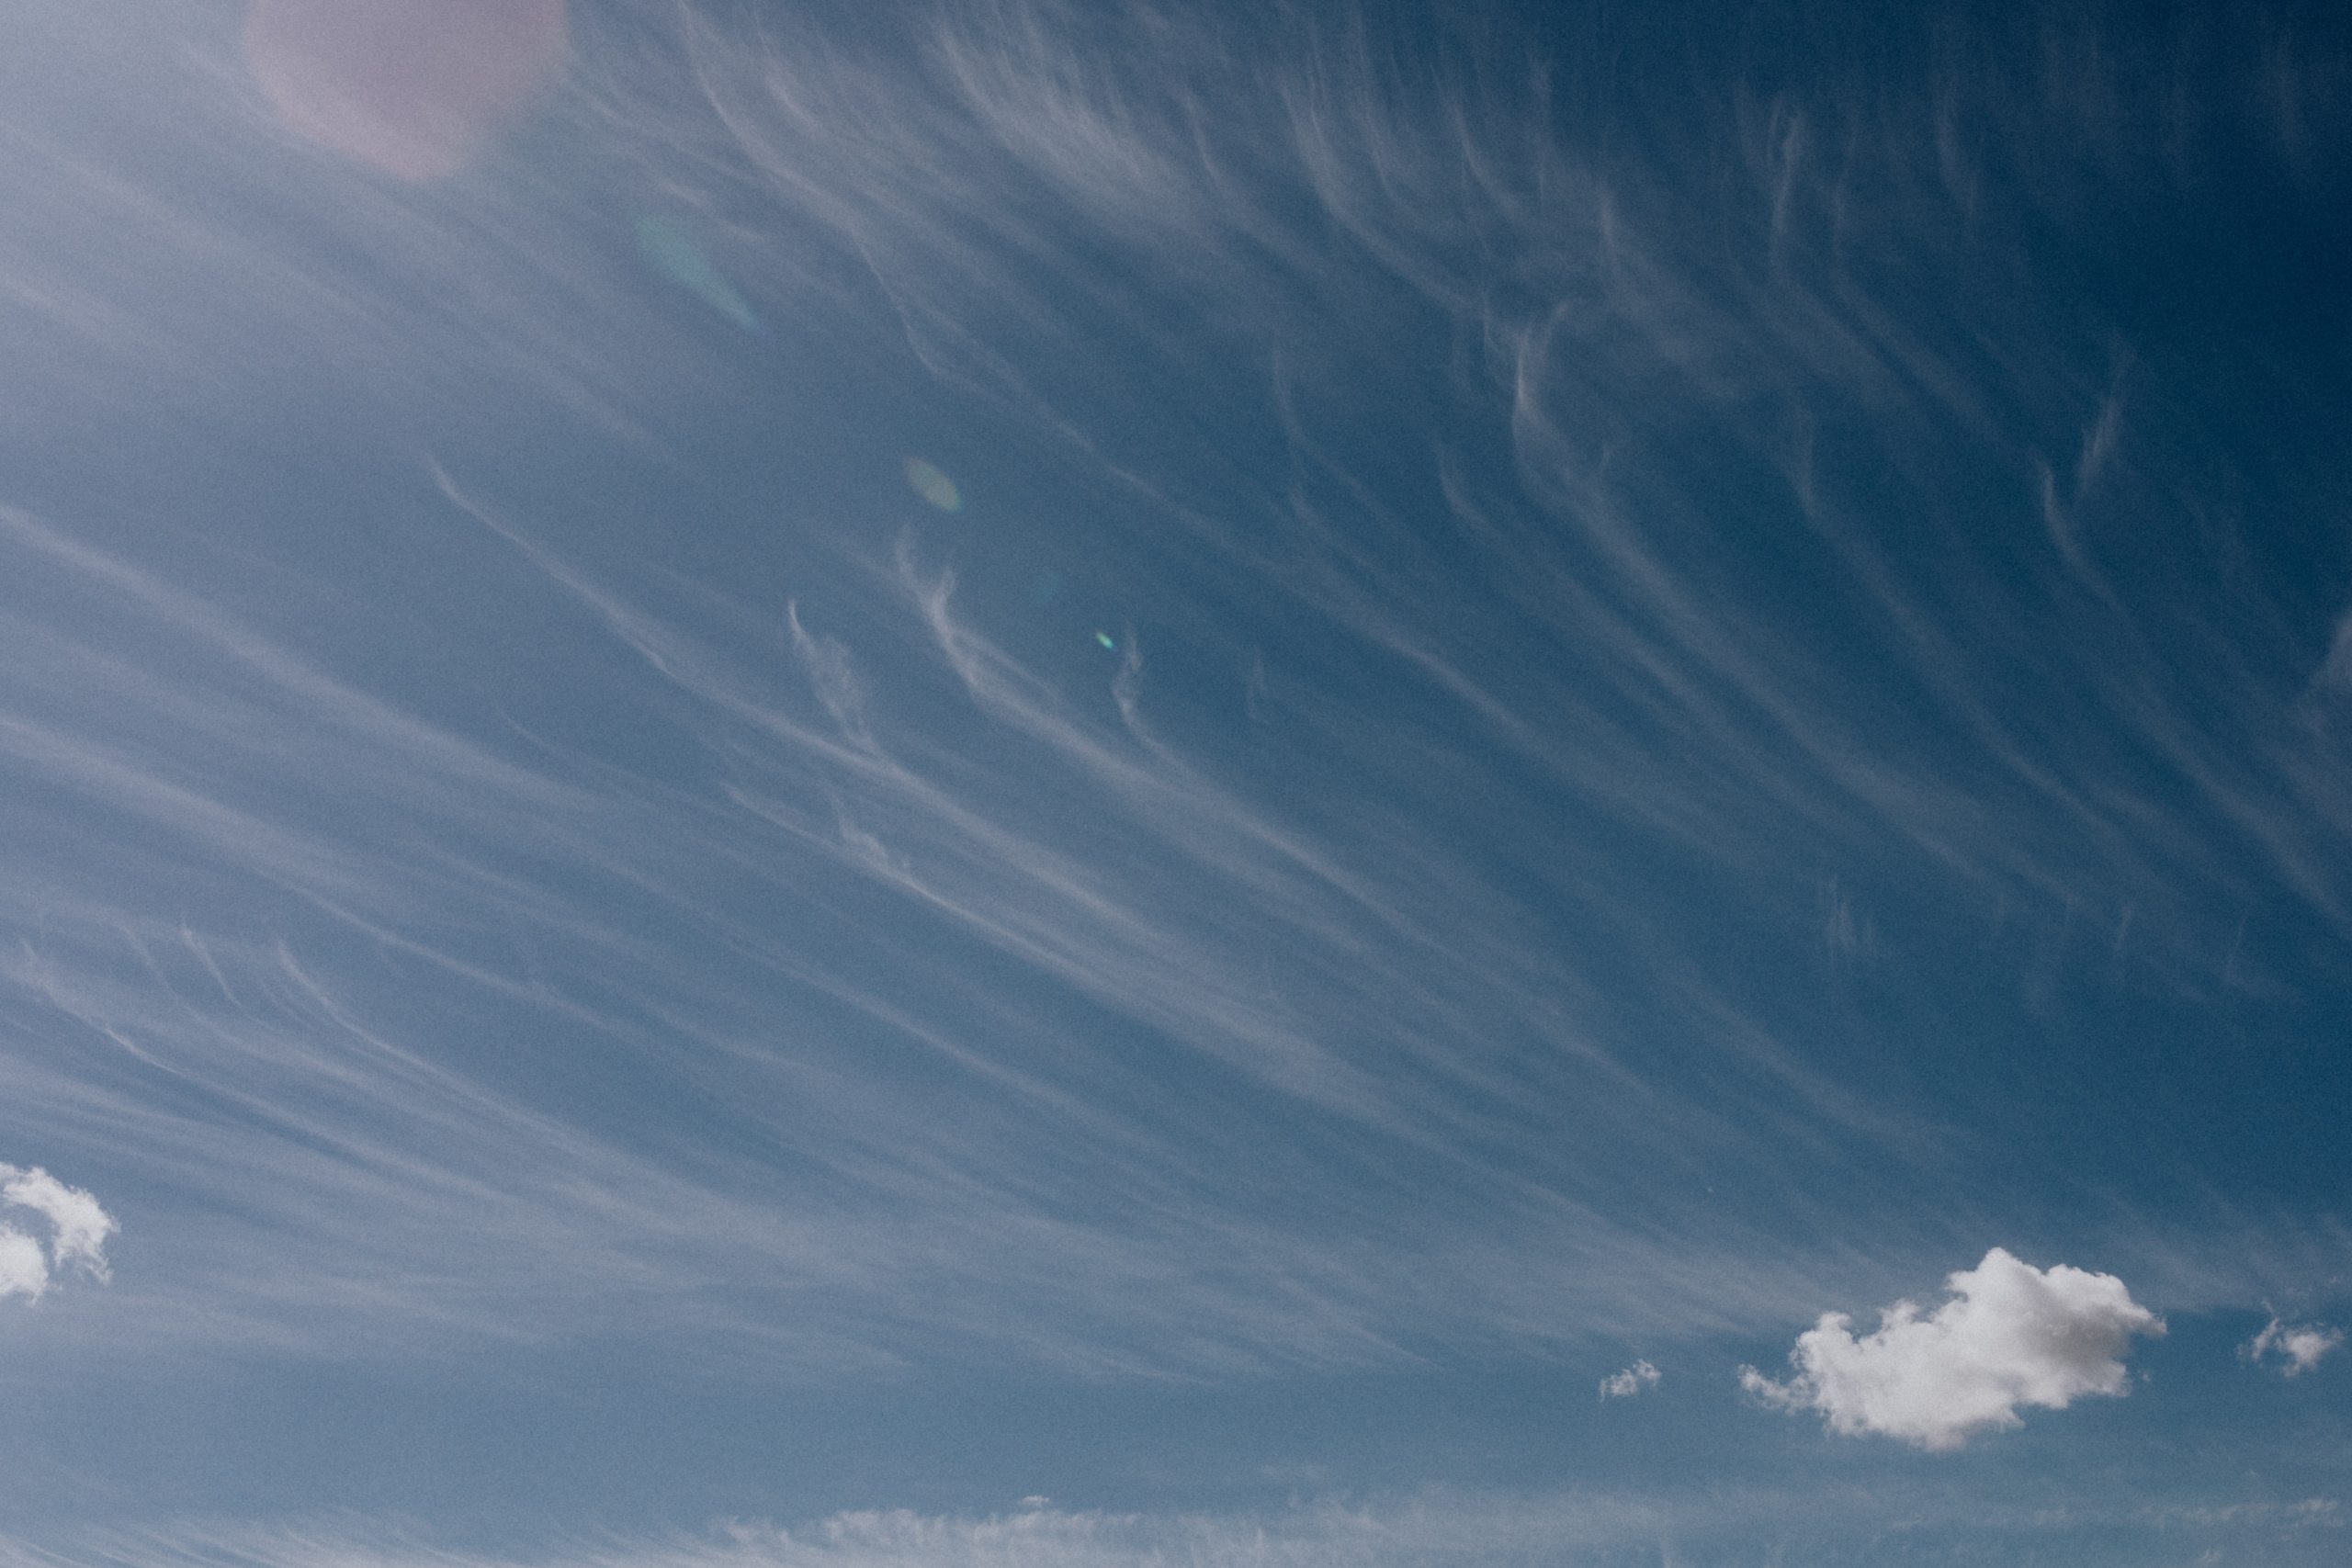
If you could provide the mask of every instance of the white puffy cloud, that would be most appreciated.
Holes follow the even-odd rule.
[[[1978,1432],[2018,1427],[2020,1407],[2064,1408],[2080,1396],[2124,1394],[2128,1377],[2120,1359],[2134,1336],[2163,1334],[2162,1320],[2132,1300],[2121,1280],[2062,1265],[2040,1270],[1996,1247],[1974,1269],[1953,1273],[1946,1282],[1950,1299],[1928,1313],[1906,1299],[1884,1310],[1876,1332],[1855,1336],[1849,1315],[1831,1312],[1798,1338],[1790,1357],[1796,1374],[1783,1383],[1743,1366],[1739,1381],[1749,1394],[1783,1410],[1818,1410],[1840,1435],[1883,1434],[1933,1450],[1955,1450]]]
[[[2259,1363],[2275,1352],[2283,1363],[2280,1368],[2282,1375],[2290,1379],[2312,1371],[2324,1357],[2345,1343],[2344,1330],[2321,1324],[2289,1325],[2274,1315],[2267,1324],[2243,1349],[2247,1359]]]
[[[48,1247],[14,1225],[0,1224],[0,1299],[17,1294],[37,1300],[51,1287],[55,1272],[75,1269],[103,1281],[108,1276],[103,1244],[119,1226],[90,1192],[66,1186],[39,1168],[25,1169],[0,1162],[0,1204],[31,1210],[47,1219],[51,1233]]]
[[[1613,1398],[1632,1397],[1658,1383],[1662,1375],[1657,1367],[1645,1359],[1636,1360],[1632,1366],[1601,1380],[1600,1383],[1600,1396],[1602,1401]]]

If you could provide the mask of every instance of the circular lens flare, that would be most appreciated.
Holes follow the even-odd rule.
[[[516,111],[560,62],[567,38],[565,0],[252,0],[242,36],[245,58],[258,84],[285,123],[303,136],[401,179],[421,183],[459,171],[498,125]]]

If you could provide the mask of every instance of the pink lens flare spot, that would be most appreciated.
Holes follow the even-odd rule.
[[[561,62],[567,40],[565,0],[252,0],[242,36],[245,57],[258,85],[284,121],[301,135],[402,180],[420,183],[458,173],[500,124],[516,112]]]

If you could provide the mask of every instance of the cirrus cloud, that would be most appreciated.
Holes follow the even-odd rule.
[[[1788,1411],[1818,1410],[1839,1435],[1884,1434],[1937,1452],[1957,1449],[1976,1433],[2018,1427],[2020,1407],[2064,1409],[2080,1396],[2121,1396],[2128,1389],[2122,1358],[2134,1336],[2163,1334],[2163,1321],[2133,1300],[2120,1279],[2062,1265],[2040,1270],[1996,1247],[1975,1269],[1955,1272],[1946,1281],[1951,1299],[1928,1312],[1906,1299],[1883,1310],[1877,1331],[1857,1337],[1847,1314],[1828,1313],[1797,1339],[1790,1358],[1796,1375],[1777,1382],[1750,1366],[1740,1369],[1741,1387],[1768,1405]]]

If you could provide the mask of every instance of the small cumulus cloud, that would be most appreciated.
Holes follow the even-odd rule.
[[[2343,1329],[2318,1324],[2289,1325],[2275,1315],[2243,1348],[2242,1353],[2248,1361],[2262,1365],[2274,1357],[2283,1377],[2293,1378],[2312,1371],[2327,1354],[2344,1345],[2346,1337]]]
[[[1657,1368],[1645,1359],[1636,1360],[1633,1365],[1600,1381],[1599,1387],[1600,1400],[1633,1397],[1659,1382],[1662,1375]]]
[[[49,1290],[59,1273],[76,1270],[102,1281],[109,1276],[103,1246],[119,1226],[90,1192],[66,1186],[40,1168],[25,1168],[0,1163],[0,1206],[31,1211],[46,1220],[51,1235],[46,1248],[38,1237],[11,1224],[0,1221],[0,1298],[19,1295],[37,1300]]]
[[[2041,1270],[1995,1247],[1975,1269],[1953,1273],[1946,1283],[1951,1299],[1928,1312],[1906,1299],[1884,1310],[1876,1332],[1857,1337],[1847,1314],[1830,1313],[1799,1338],[1790,1356],[1796,1375],[1777,1382],[1749,1366],[1739,1371],[1743,1389],[1780,1410],[1818,1410],[1840,1435],[1881,1434],[1939,1451],[1957,1449],[1975,1433],[2018,1427],[2020,1407],[2063,1409],[2079,1396],[2124,1394],[2128,1379],[2121,1359],[2134,1336],[2163,1334],[2162,1320],[2132,1299],[2121,1280],[2062,1265]]]

